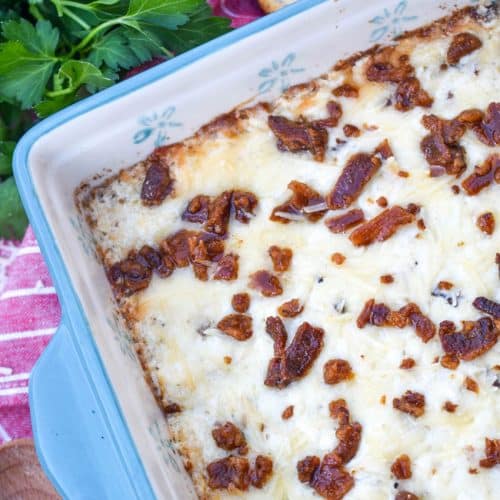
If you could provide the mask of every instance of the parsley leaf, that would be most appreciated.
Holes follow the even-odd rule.
[[[9,177],[8,179],[0,183],[0,235],[7,238],[20,239],[23,234],[28,222],[25,214],[22,205],[13,177]]]
[[[0,177],[6,177],[12,175],[12,158],[14,150],[16,143],[12,141],[0,141]]]

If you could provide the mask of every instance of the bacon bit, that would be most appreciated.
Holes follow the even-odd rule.
[[[249,486],[249,460],[243,457],[229,456],[209,463],[207,467],[208,481],[208,486],[213,489],[235,489],[243,491],[247,490]]]
[[[443,367],[451,370],[455,370],[459,365],[460,361],[456,355],[452,354],[446,354],[441,357],[440,363]]]
[[[453,194],[458,195],[460,193],[460,189],[458,185],[452,185],[451,187]]]
[[[343,126],[343,131],[346,137],[359,137],[361,134],[361,130],[357,127],[351,124],[347,124]]]
[[[443,349],[448,354],[452,354],[463,360],[469,361],[478,357],[493,347],[497,342],[499,331],[494,322],[489,317],[483,317],[475,321],[463,321],[463,330],[457,332],[455,324],[450,321],[444,321],[439,324],[439,335]]]
[[[214,280],[220,280],[231,281],[237,279],[239,266],[238,264],[239,256],[234,254],[227,254],[222,257],[217,264],[217,268],[213,277]]]
[[[399,83],[414,74],[414,69],[410,63],[408,55],[399,55],[394,47],[384,47],[370,57],[370,63],[366,70],[366,76],[369,81]]]
[[[345,262],[346,258],[343,254],[336,252],[332,254],[331,258],[332,262],[336,264],[337,265],[341,265]]]
[[[456,34],[453,38],[447,52],[447,62],[452,65],[457,64],[461,58],[473,52],[478,49],[482,46],[482,42],[477,36],[466,32]]]
[[[468,390],[475,393],[479,393],[479,386],[477,382],[473,379],[472,378],[467,376],[464,381],[464,387]]]
[[[423,231],[427,228],[426,227],[425,223],[423,219],[418,219],[417,222],[417,227],[422,231]]]
[[[337,399],[339,400],[334,400],[329,403],[329,411],[330,417],[339,421],[339,425],[348,425],[350,421],[350,413],[347,407],[347,402],[343,399]]]
[[[207,221],[210,202],[210,197],[205,195],[197,195],[189,202],[187,206],[182,215],[182,220],[184,220],[195,223],[203,224]]]
[[[175,264],[176,267],[187,267],[190,262],[190,251],[189,240],[194,237],[198,237],[199,233],[183,229],[166,238],[160,244],[160,248],[163,253],[170,256]]]
[[[388,205],[388,201],[386,197],[382,196],[376,200],[377,205],[381,207],[382,208],[386,208]]]
[[[326,384],[333,385],[337,384],[343,381],[350,380],[354,378],[354,374],[351,367],[350,363],[348,361],[340,359],[333,359],[326,362],[323,368],[323,377]]]
[[[265,385],[282,389],[292,382],[305,376],[319,355],[323,346],[324,329],[314,327],[306,322],[302,323],[297,330],[293,339],[289,346],[285,349],[287,334],[281,319],[274,317],[269,317],[266,321],[266,332],[271,335],[274,341],[274,356],[269,363],[265,381]]]
[[[331,128],[336,127],[342,115],[342,106],[334,101],[329,101],[327,104],[328,118],[316,120],[310,123],[315,127],[327,127]]]
[[[208,218],[205,225],[206,231],[222,236],[226,234],[229,222],[231,204],[232,192],[230,191],[225,191],[214,199],[210,204],[208,212]]]
[[[475,167],[473,173],[462,182],[462,187],[464,188],[468,195],[475,195],[495,181],[496,183],[500,183],[500,154],[492,154],[485,160],[483,164]]]
[[[500,319],[500,303],[498,303],[485,297],[477,297],[473,302],[473,306],[477,309],[491,316],[495,319]]]
[[[260,489],[267,483],[272,474],[273,470],[273,461],[270,457],[259,455],[256,458],[254,467],[250,474],[250,481],[253,486]]]
[[[269,220],[280,222],[286,224],[291,221],[280,214],[289,214],[300,219],[304,217],[311,222],[315,222],[324,216],[328,208],[323,197],[318,192],[311,188],[306,184],[293,180],[287,186],[293,193],[291,197],[284,203],[274,208]],[[308,208],[324,207],[317,210],[309,212]]]
[[[469,474],[474,474],[472,475],[478,474],[478,470],[475,468],[469,468],[468,470]]]
[[[164,412],[168,415],[178,413],[182,411],[182,410],[179,404],[175,403],[168,403],[164,408]]]
[[[257,290],[265,297],[271,297],[283,294],[283,289],[281,285],[280,280],[276,276],[265,270],[260,270],[250,275],[250,282],[249,284],[250,288]]]
[[[290,405],[283,411],[281,416],[283,420],[287,420],[293,417],[294,411],[294,406],[292,405]]]
[[[326,197],[326,202],[331,209],[337,209],[348,208],[360,195],[365,185],[369,182],[379,169],[382,163],[378,156],[372,155],[365,153],[357,153],[349,158],[333,189]]]
[[[230,356],[224,356],[223,360],[226,365],[230,365],[232,362],[232,357]]]
[[[397,174],[400,177],[404,178],[408,178],[410,176],[409,172],[403,170],[399,170]]]
[[[379,242],[384,241],[391,237],[402,226],[413,222],[415,218],[413,214],[398,205],[385,210],[375,217],[366,222],[352,232],[349,237],[352,243],[356,246],[367,246],[377,241]]]
[[[299,299],[292,299],[279,306],[278,310],[278,314],[283,317],[290,318],[296,317],[303,311],[304,307],[300,302]]]
[[[131,252],[127,258],[112,265],[107,272],[107,276],[115,294],[118,297],[131,295],[148,287],[152,277],[152,272],[149,266],[138,261],[135,252]]]
[[[394,156],[390,145],[388,140],[384,139],[376,148],[375,150],[375,154],[380,155],[384,160],[389,158],[390,157]]]
[[[395,97],[396,102],[394,107],[399,111],[405,112],[410,110],[417,106],[427,108],[432,106],[433,102],[433,98],[423,89],[421,87],[420,81],[414,77],[409,77],[400,82],[396,90]]]
[[[314,473],[320,466],[320,458],[316,456],[308,456],[301,460],[297,463],[297,467],[298,479],[303,483],[307,483],[311,481]]]
[[[243,341],[247,340],[251,337],[253,332],[252,327],[252,319],[250,316],[238,313],[234,313],[226,316],[218,322],[217,327],[221,331],[239,341]]]
[[[488,235],[492,235],[495,229],[495,218],[492,212],[486,212],[478,216],[476,223],[477,227],[483,232]]]
[[[391,466],[391,472],[396,478],[400,480],[404,479],[408,479],[412,477],[411,462],[409,456],[405,454],[398,456]]]
[[[486,457],[480,460],[479,465],[484,468],[491,468],[495,466],[500,464],[500,439],[493,439],[485,438],[485,453]]]
[[[232,207],[234,211],[234,215],[237,220],[242,223],[247,224],[250,220],[258,203],[257,197],[253,193],[249,192],[241,191],[234,191],[232,197]]]
[[[352,209],[341,215],[329,218],[325,220],[325,224],[331,232],[336,233],[342,233],[358,225],[364,221],[364,212],[360,209]]]
[[[420,144],[421,149],[427,161],[431,165],[436,165],[444,167],[449,175],[454,175],[458,178],[466,169],[465,152],[459,141],[466,129],[465,125],[456,120],[447,120],[441,119],[435,115],[425,115],[422,119],[423,126],[432,132],[424,137]]]
[[[308,123],[304,121],[293,121],[281,116],[276,116],[270,115],[268,118],[268,125],[278,140],[277,144],[278,150],[294,153],[304,151],[309,151],[313,156],[314,160],[320,162],[324,161],[325,152],[328,139],[328,132],[321,126]]]
[[[284,272],[288,270],[290,266],[293,255],[293,251],[289,248],[282,248],[274,245],[268,248],[268,253],[273,263],[273,267],[274,271],[279,272]]]
[[[489,146],[500,145],[500,103],[490,103],[485,114],[480,123],[473,124],[472,128],[479,140]]]
[[[239,454],[245,455],[248,451],[247,443],[244,434],[237,426],[230,422],[227,422],[222,425],[220,424],[216,425],[212,431],[212,436],[215,442],[218,447],[227,451],[231,451],[238,448],[239,450]]]
[[[415,360],[412,358],[404,358],[401,362],[399,368],[404,369],[409,369],[413,368],[416,364]]]
[[[354,478],[349,472],[342,467],[335,466],[328,463],[323,463],[314,473],[310,483],[311,487],[315,490],[317,494],[327,499],[340,500],[351,490],[354,485]]]
[[[145,244],[139,251],[135,259],[139,261],[141,264],[146,266],[157,273],[162,278],[170,277],[175,268],[175,264],[169,256],[162,255],[159,250],[157,250]]]
[[[250,303],[250,297],[248,293],[239,293],[233,295],[231,303],[232,307],[236,312],[241,313],[245,313],[249,309]]]
[[[449,401],[446,401],[443,405],[442,409],[448,412],[449,413],[453,413],[455,412],[458,405],[453,403]]]
[[[208,259],[208,252],[207,247],[204,241],[198,235],[188,238],[189,256],[192,264],[194,273],[196,278],[204,281],[208,281],[208,266],[210,265],[210,261]]]
[[[425,396],[417,392],[407,390],[400,398],[393,398],[393,408],[417,418],[421,417],[425,411]]]
[[[380,403],[383,405],[387,404],[386,403],[386,395],[382,395],[380,398]]]
[[[397,493],[395,497],[395,500],[419,500],[419,497],[411,492],[405,491],[402,490]]]
[[[359,96],[359,92],[358,88],[350,84],[345,83],[339,86],[334,89],[333,88],[332,94],[337,97],[357,98]]]
[[[384,275],[380,276],[380,282],[383,284],[390,284],[394,282],[394,278],[393,275],[389,274]]]
[[[143,204],[147,206],[155,206],[160,204],[173,190],[173,180],[170,176],[169,166],[158,160],[153,159],[149,166],[142,186],[140,196]]]

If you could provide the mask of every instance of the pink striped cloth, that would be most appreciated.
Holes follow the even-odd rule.
[[[46,267],[45,266],[32,230],[29,227],[21,244],[16,244],[0,241],[0,444],[13,439],[31,436],[31,427],[28,403],[28,383],[31,370],[55,331],[60,320],[60,307]],[[262,12],[256,0],[207,0],[216,14],[231,18],[233,27],[239,27],[261,16]]]

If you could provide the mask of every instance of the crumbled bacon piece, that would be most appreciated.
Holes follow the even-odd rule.
[[[147,265],[138,261],[134,252],[131,252],[127,258],[112,265],[107,272],[108,279],[112,286],[114,293],[118,296],[124,295],[128,296],[133,294],[148,287],[152,276],[151,268]]]
[[[301,460],[297,464],[297,470],[299,481],[306,483],[310,482],[315,471],[319,468],[320,464],[320,458],[316,456],[308,456]]]
[[[323,377],[326,384],[332,385],[337,384],[343,381],[350,380],[354,377],[350,363],[348,361],[341,359],[333,359],[326,362],[323,368]]]
[[[273,460],[269,457],[261,455],[257,455],[254,466],[250,473],[250,481],[253,486],[260,489],[267,483],[271,476],[273,471]]]
[[[158,205],[165,199],[167,195],[171,193],[173,188],[173,181],[170,175],[169,167],[159,160],[153,159],[149,165],[141,190],[140,198],[145,206],[153,206]]]
[[[329,403],[329,413],[331,418],[338,420],[340,426],[344,425],[348,425],[350,421],[350,413],[347,407],[347,402],[343,399],[337,399],[339,400],[334,400]]]
[[[414,74],[414,69],[410,63],[408,55],[402,55],[397,52],[394,47],[384,47],[376,52],[371,56],[369,65],[366,70],[366,76],[369,81],[399,83]]]
[[[289,346],[284,350],[287,335],[282,322],[279,318],[267,318],[266,323],[266,331],[270,334],[274,341],[274,352],[275,356],[270,361],[265,381],[265,385],[279,388],[284,388],[292,382],[305,376],[319,355],[323,345],[324,330],[313,326],[306,322],[302,323],[297,330],[293,339]]]
[[[268,118],[268,125],[278,140],[277,145],[281,151],[288,151],[294,153],[304,151],[309,151],[313,156],[314,160],[321,162],[324,160],[325,153],[328,140],[328,132],[321,126],[312,124],[305,121],[293,121],[281,116],[270,115]]]
[[[472,378],[467,376],[464,380],[464,387],[468,390],[475,393],[479,393],[479,386],[477,382],[473,379]]]
[[[254,211],[258,203],[257,197],[251,192],[239,191],[233,191],[232,200],[232,205],[234,212],[235,219],[239,221],[246,224],[254,214]]]
[[[399,368],[404,369],[409,369],[413,368],[416,364],[415,360],[412,358],[404,358],[401,362]]]
[[[152,270],[156,272],[160,277],[165,278],[171,275],[175,268],[175,264],[171,258],[167,255],[162,255],[160,251],[155,249],[145,244],[139,251],[136,257],[137,260],[140,260],[141,264],[148,266]]]
[[[268,249],[268,253],[273,263],[273,267],[274,271],[279,272],[284,272],[288,270],[293,256],[293,251],[289,248],[284,248],[273,245]]]
[[[350,234],[349,238],[355,246],[367,246],[377,241],[379,242],[384,241],[391,237],[402,226],[411,223],[415,220],[415,216],[403,208],[397,205],[385,210],[375,217],[364,223]]]
[[[444,167],[446,171],[449,175],[454,175],[458,178],[463,173],[466,168],[465,155],[465,150],[459,143],[460,138],[462,137],[466,129],[465,125],[456,120],[445,120],[433,115],[425,115],[422,119],[423,126],[431,132],[423,138],[420,144],[421,149],[427,161],[431,165]]]
[[[463,321],[463,327],[462,331],[456,331],[456,327],[454,323],[449,321],[444,321],[439,324],[439,334],[443,350],[448,354],[452,354],[456,356],[460,359],[469,361],[476,358],[493,347],[498,340],[499,330],[491,319],[487,317],[483,317],[475,321]]]
[[[280,316],[288,318],[292,318],[297,316],[303,311],[304,307],[298,299],[292,299],[282,304],[278,309],[278,312]]]
[[[382,196],[378,198],[377,198],[376,202],[378,206],[379,206],[382,208],[386,208],[388,205],[388,201],[386,197]]]
[[[452,40],[447,52],[447,63],[453,65],[458,63],[461,58],[473,52],[483,46],[481,41],[475,34],[464,32],[455,35]]]
[[[454,370],[459,366],[460,362],[460,361],[456,355],[452,354],[446,354],[441,357],[440,362],[441,366],[448,369],[453,370]]]
[[[331,259],[336,265],[341,265],[345,262],[346,258],[342,253],[336,252],[332,254]]]
[[[265,297],[271,297],[283,294],[283,289],[281,285],[280,280],[276,276],[265,270],[260,270],[250,275],[250,282],[249,284],[250,288],[257,290]]]
[[[404,178],[408,178],[410,175],[410,173],[406,171],[402,170],[399,170],[397,173],[398,176]]]
[[[414,77],[410,77],[401,81],[398,85],[395,95],[395,108],[400,111],[408,111],[417,106],[426,108],[432,106],[433,102],[433,98],[423,89],[421,87],[420,81]]]
[[[169,403],[164,406],[164,410],[167,415],[178,413],[182,411],[182,410],[179,404],[175,403]]]
[[[189,254],[191,262],[193,266],[193,270],[195,275],[197,279],[204,281],[208,281],[208,267],[209,263],[207,246],[203,240],[197,236],[193,236],[188,239],[189,250]]]
[[[337,97],[341,97],[356,98],[359,96],[359,92],[358,88],[350,84],[346,83],[345,83],[333,89],[332,94]]]
[[[216,425],[212,431],[212,436],[218,447],[227,451],[238,449],[240,454],[246,454],[248,450],[246,440],[244,434],[237,426],[230,422]]]
[[[425,410],[425,396],[417,392],[407,390],[400,398],[393,398],[393,408],[410,415],[416,418],[420,417],[424,414]]]
[[[239,341],[244,341],[250,338],[253,332],[252,327],[252,318],[247,315],[238,313],[234,313],[226,316],[218,322],[217,327],[221,331]]]
[[[293,180],[287,186],[293,193],[291,197],[284,203],[274,208],[269,220],[280,222],[286,224],[293,220],[304,218],[311,222],[315,222],[321,218],[326,212],[328,208],[323,197],[318,192],[311,188],[306,184]]]
[[[383,284],[390,284],[394,282],[394,278],[393,275],[389,274],[385,274],[385,275],[380,276],[380,282]]]
[[[235,489],[243,491],[247,490],[249,486],[249,460],[243,457],[229,456],[209,463],[207,467],[208,481],[208,486],[213,489],[226,489],[230,490]]]
[[[401,309],[400,312],[406,316],[418,335],[425,344],[432,338],[433,338],[436,332],[436,328],[433,322],[421,312],[418,306],[413,303],[411,303]]]
[[[354,478],[350,473],[341,466],[340,467],[327,463],[323,463],[316,469],[310,482],[311,487],[315,490],[318,495],[331,500],[340,500],[351,490],[354,485]]]
[[[169,255],[173,260],[176,267],[187,267],[190,262],[190,249],[189,240],[194,237],[198,237],[199,233],[192,231],[182,229],[162,241],[160,245],[161,250],[165,255]]]
[[[441,280],[440,282],[439,280],[437,287],[442,290],[451,290],[454,286],[454,284],[450,282],[445,280]]]
[[[352,209],[341,215],[332,217],[325,220],[325,224],[331,232],[336,233],[342,233],[361,223],[365,221],[363,211],[360,209]]]
[[[486,234],[492,235],[495,229],[495,218],[493,212],[486,212],[477,217],[476,224],[479,229]]]
[[[489,146],[500,145],[500,103],[495,103],[490,103],[484,116],[482,116],[482,121],[473,124],[472,128],[478,138],[484,143]]]
[[[449,413],[453,413],[455,412],[458,405],[453,403],[449,401],[446,401],[443,405],[442,409],[446,411]]]
[[[391,471],[394,476],[398,479],[402,480],[403,479],[408,479],[412,477],[411,462],[409,456],[405,454],[398,456],[391,466]]]
[[[311,122],[311,125],[315,127],[329,127],[331,128],[336,127],[342,115],[342,108],[340,104],[334,101],[329,101],[327,104],[328,118],[320,119]]]
[[[250,305],[250,297],[248,293],[239,293],[234,295],[233,295],[231,303],[233,309],[237,312],[241,313],[245,313],[248,309]]]
[[[493,154],[486,159],[482,165],[476,166],[473,173],[462,182],[462,187],[464,188],[468,195],[475,195],[485,188],[493,182],[500,183],[500,154]]]
[[[417,222],[417,227],[422,231],[424,231],[426,228],[425,221],[422,219],[418,219]]]
[[[343,128],[344,135],[347,137],[359,137],[361,134],[361,130],[357,127],[354,125],[350,124],[346,124]]]
[[[348,208],[360,195],[365,185],[369,182],[379,169],[382,163],[379,157],[374,154],[362,153],[357,153],[349,158],[333,189],[326,197],[326,202],[331,209],[337,209]]]
[[[239,266],[238,263],[239,256],[234,254],[226,254],[218,261],[217,266],[215,273],[213,277],[214,280],[220,280],[231,281],[237,279]]]
[[[207,221],[210,202],[210,197],[205,195],[197,195],[189,202],[187,206],[182,215],[182,219],[191,222],[196,223],[203,224]]]
[[[486,457],[480,460],[479,465],[484,468],[491,468],[496,465],[500,465],[500,439],[493,439],[485,438],[485,455]]]
[[[419,500],[419,497],[416,495],[410,492],[402,490],[397,493],[395,497],[395,500]]]
[[[294,406],[292,405],[290,405],[283,411],[281,416],[283,420],[287,420],[293,417],[294,411]]]
[[[473,306],[477,309],[491,316],[495,319],[500,319],[500,303],[498,303],[485,297],[477,297],[473,302]]]
[[[205,226],[207,232],[216,234],[223,237],[226,234],[229,222],[231,203],[232,195],[232,191],[225,191],[210,202],[208,213],[208,217]]]

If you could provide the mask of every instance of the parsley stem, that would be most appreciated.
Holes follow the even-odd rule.
[[[121,24],[122,18],[120,17],[116,19],[112,19],[101,24],[92,29],[83,39],[78,45],[74,46],[72,50],[68,54],[67,58],[70,59],[78,52],[87,46],[96,35],[103,30],[108,28],[114,25]]]
[[[70,10],[63,6],[62,11],[63,13],[72,19],[84,29],[89,31],[90,27],[90,26],[77,15]]]

